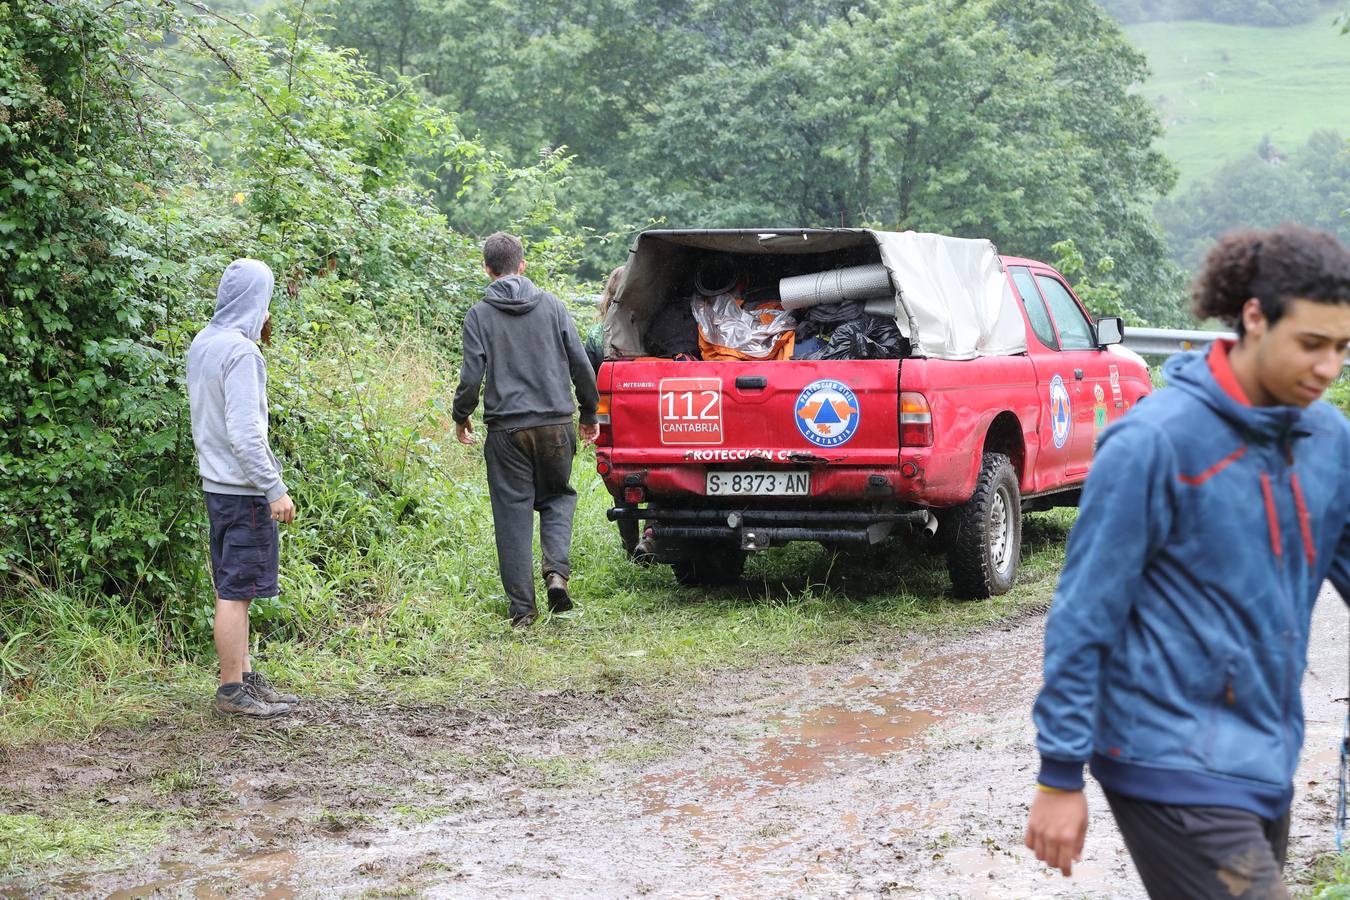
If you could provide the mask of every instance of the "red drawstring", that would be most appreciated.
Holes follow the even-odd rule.
[[[1293,462],[1292,451],[1287,451],[1287,457],[1290,464],[1290,482],[1298,519],[1305,557],[1310,568],[1316,564],[1316,549],[1312,533],[1309,514],[1302,489],[1296,473],[1292,469]],[[1260,477],[1270,536],[1271,546],[1274,555],[1282,561],[1282,541],[1277,509],[1269,476],[1263,472]],[[1242,457],[1246,451],[1246,446],[1242,446],[1197,475],[1178,475],[1179,481],[1191,485],[1202,484]]]
[[[1305,555],[1309,568],[1314,568],[1316,561],[1316,550],[1311,529],[1309,516],[1301,486],[1296,473],[1291,468],[1290,479],[1299,521],[1300,529],[1305,551]]]
[[[1262,472],[1260,476],[1264,501],[1266,510],[1272,550],[1275,556],[1282,561],[1282,543],[1277,513],[1269,477],[1266,473]]]

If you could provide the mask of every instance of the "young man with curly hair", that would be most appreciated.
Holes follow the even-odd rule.
[[[1319,399],[1341,372],[1350,346],[1350,253],[1330,235],[1295,226],[1226,234],[1210,254],[1194,290],[1196,314],[1233,324],[1239,340],[1216,342],[1208,352],[1175,357],[1164,367],[1168,384],[1103,434],[1082,498],[1045,634],[1044,683],[1033,711],[1042,766],[1024,840],[1038,858],[1068,875],[1083,849],[1088,819],[1082,784],[1084,763],[1100,783],[1145,887],[1152,898],[1281,897],[1294,775],[1304,737],[1301,694],[1312,608],[1325,579],[1350,602],[1350,425],[1340,411]]]

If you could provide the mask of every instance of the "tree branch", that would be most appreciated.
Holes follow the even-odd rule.
[[[319,173],[333,185],[338,188],[361,222],[368,227],[373,227],[373,223],[367,218],[365,213],[341,185],[336,176],[329,172],[320,159],[302,142],[282,116],[278,115],[264,97],[251,86],[227,55],[213,44],[202,34],[196,33],[191,36],[200,43],[224,65],[239,84],[253,96],[285,133],[294,145],[309,158]]]
[[[150,74],[150,69],[134,58],[122,56],[121,58],[139,71],[144,78],[154,84],[192,113],[210,128],[215,129],[215,122],[195,104],[179,95],[164,83]]]

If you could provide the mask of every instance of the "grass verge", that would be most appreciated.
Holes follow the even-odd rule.
[[[1311,900],[1350,900],[1350,853],[1345,854],[1327,854],[1318,858],[1301,880],[1308,886],[1304,895]]]
[[[166,838],[169,819],[163,813],[141,810],[113,813],[108,809],[91,806],[81,809],[46,810],[43,815],[0,813],[0,876],[9,876],[72,860],[94,860],[115,858],[162,843]]]
[[[1313,21],[1297,26],[1270,28],[1198,22],[1157,22],[1126,27],[1130,40],[1145,54],[1154,74],[1141,89],[1159,112],[1166,130],[1160,148],[1180,166],[1180,188],[1239,155],[1253,152],[1263,136],[1269,135],[1276,145],[1287,150],[1305,142],[1312,132],[1350,120],[1350,92],[1337,89],[1350,81],[1350,42],[1332,22],[1341,5],[1332,3]]]
[[[829,660],[868,641],[903,632],[978,627],[1049,603],[1072,512],[1030,516],[1024,536],[1024,567],[1017,587],[1005,596],[974,604],[950,601],[944,558],[897,539],[864,558],[835,555],[816,545],[791,545],[751,557],[743,581],[735,588],[707,591],[680,587],[666,567],[639,567],[627,561],[605,511],[611,503],[586,448],[577,457],[573,481],[580,495],[571,557],[580,614],[544,618],[527,632],[512,631],[505,620],[481,450],[456,443],[446,404],[454,374],[440,353],[415,337],[393,336],[308,350],[303,379],[296,378],[294,347],[275,347],[282,425],[303,410],[309,421],[341,421],[347,431],[292,431],[287,445],[287,480],[300,508],[297,522],[282,529],[282,597],[253,603],[254,659],[274,680],[315,698],[378,695],[385,701],[492,708],[532,691],[602,692],[678,689],[715,673],[769,663]],[[197,728],[213,694],[215,659],[210,640],[213,601],[204,585],[186,585],[164,608],[41,586],[0,596],[0,753],[42,741],[84,738],[107,726],[168,718]],[[306,461],[331,459],[335,446],[352,454],[342,470]]]
[[[905,631],[962,630],[986,625],[1048,604],[1072,513],[1060,512],[1029,516],[1025,531],[1023,572],[1012,593],[982,603],[949,601],[944,559],[895,541],[879,556],[861,559],[833,555],[814,545],[784,547],[751,559],[742,584],[712,593],[678,586],[666,567],[641,568],[624,561],[614,530],[602,517],[609,496],[582,473],[573,587],[583,609],[578,616],[545,617],[528,632],[513,632],[504,620],[504,606],[487,539],[472,547],[447,536],[438,548],[404,547],[412,571],[396,574],[402,585],[391,602],[322,612],[333,620],[326,633],[296,638],[275,629],[257,640],[256,657],[275,679],[316,696],[345,696],[372,690],[401,702],[494,705],[522,691],[608,692],[636,688],[677,688],[717,672],[774,662],[826,661],[858,649],[857,644]],[[33,635],[41,650],[23,657],[24,675],[8,681],[0,715],[0,747],[16,748],[36,741],[84,737],[102,727],[191,714],[208,703],[213,687],[214,658],[207,650],[185,659],[161,648],[151,627],[97,599],[43,592],[17,619],[16,628]],[[309,612],[302,598],[295,614]]]

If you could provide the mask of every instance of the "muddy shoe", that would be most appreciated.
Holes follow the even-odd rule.
[[[567,578],[557,573],[550,572],[546,574],[545,581],[547,592],[549,609],[551,613],[562,613],[574,609],[575,605],[568,592],[567,585]]]
[[[537,620],[537,612],[532,611],[525,613],[511,616],[510,623],[513,628],[522,629],[530,627]]]
[[[244,673],[244,685],[259,699],[265,702],[275,704],[284,704],[292,706],[299,704],[301,698],[292,694],[285,694],[278,692],[270,681],[260,672],[253,671]]]
[[[288,714],[292,711],[290,705],[279,703],[271,703],[259,698],[243,683],[238,682],[220,686],[216,692],[215,709],[220,715],[233,715],[261,719],[267,719]]]

